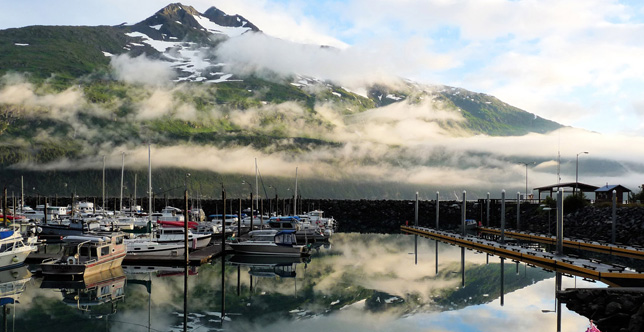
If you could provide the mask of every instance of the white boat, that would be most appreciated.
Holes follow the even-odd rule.
[[[328,240],[329,236],[322,231],[322,229],[310,223],[308,219],[304,221],[298,216],[279,216],[277,217],[271,217],[267,223],[270,228],[276,230],[294,230],[298,241],[302,243],[307,243],[311,242],[324,241]]]
[[[185,229],[181,227],[162,227],[157,229],[156,238],[155,242],[162,243],[172,243],[179,244],[183,245],[185,238],[184,234]],[[204,234],[195,234],[188,230],[189,249],[200,249],[206,247],[209,243],[212,235]]]
[[[332,217],[328,218],[323,216],[324,212],[320,210],[315,210],[313,211],[309,211],[307,214],[311,223],[322,229],[323,233],[330,236],[334,232],[336,225],[336,220]]]
[[[294,230],[258,230],[249,232],[250,239],[246,241],[228,243],[236,253],[242,254],[263,255],[294,256],[296,257],[309,255],[307,246],[297,244]]]
[[[127,255],[148,255],[170,257],[179,257],[185,254],[184,244],[180,243],[160,243],[149,239],[141,238],[136,238],[134,239],[125,239]]]
[[[65,245],[63,255],[59,260],[45,260],[41,265],[43,275],[86,276],[120,266],[126,254],[126,247],[123,233],[105,233],[101,234],[76,236],[68,236],[63,238]]]
[[[0,269],[8,269],[22,265],[27,257],[35,249],[31,246],[24,243],[22,235],[18,231],[5,229],[0,231]]]
[[[182,210],[171,206],[167,206],[159,213],[152,213],[151,220],[156,221],[179,221],[183,222],[185,219]]]

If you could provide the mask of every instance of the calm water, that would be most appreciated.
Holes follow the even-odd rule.
[[[51,281],[32,277],[26,267],[0,273],[1,289],[5,306],[5,328],[10,331],[180,331],[184,329],[184,300],[187,296],[187,328],[192,331],[466,331],[556,331],[558,313],[541,311],[555,309],[555,274],[508,260],[502,264],[499,258],[418,237],[418,255],[414,254],[415,235],[381,235],[335,234],[330,245],[318,248],[308,262],[283,260],[279,262],[227,256],[223,284],[221,259],[188,271],[188,293],[184,293],[185,274],[183,269],[135,267],[125,267],[76,284]],[[568,310],[562,304],[560,312],[562,331],[584,331],[589,324],[586,318]],[[578,278],[563,277],[562,288],[585,287],[607,287],[600,283],[591,283]],[[222,304],[226,316],[221,320]]]

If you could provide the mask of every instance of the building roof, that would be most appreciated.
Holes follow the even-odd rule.
[[[554,191],[554,188],[572,188],[570,189],[576,188],[579,190],[583,192],[591,192],[597,190],[599,187],[591,185],[578,182],[569,182],[567,183],[562,183],[546,186],[534,188],[534,190],[547,191],[549,190]]]
[[[606,185],[602,187],[595,190],[595,192],[610,192],[613,190],[620,190],[624,192],[630,192],[632,191],[625,187],[624,187],[621,185]]]

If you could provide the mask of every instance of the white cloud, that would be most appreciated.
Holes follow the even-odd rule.
[[[171,69],[170,64],[164,61],[149,59],[143,54],[137,57],[133,58],[126,54],[111,57],[110,62],[115,74],[116,78],[128,83],[139,83],[156,86],[166,86],[175,75],[174,71]]]

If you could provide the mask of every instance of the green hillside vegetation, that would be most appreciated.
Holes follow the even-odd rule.
[[[124,52],[123,47],[130,38],[124,35],[122,29],[108,26],[89,27],[85,26],[30,26],[24,28],[0,30],[0,76],[9,72],[28,73],[35,81],[41,81],[54,76],[54,82],[65,88],[80,77],[101,70],[106,70],[109,65],[109,59],[101,51],[117,54]],[[16,44],[28,44],[28,46],[17,46]]]

